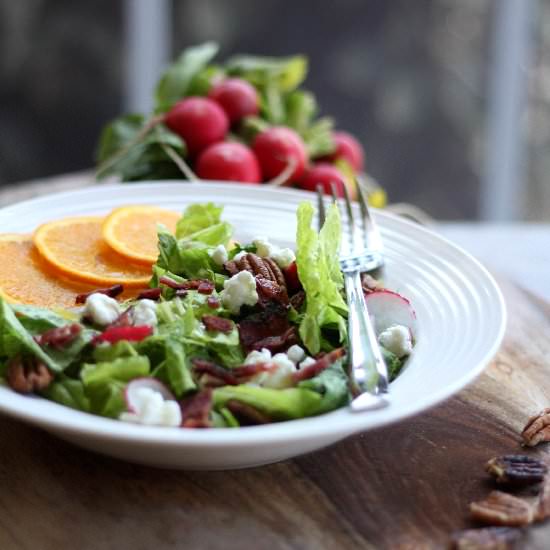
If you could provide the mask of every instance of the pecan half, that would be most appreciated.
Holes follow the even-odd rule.
[[[532,448],[542,442],[546,442],[550,441],[550,408],[545,408],[540,413],[529,418],[529,419],[521,434],[523,440],[523,444]]]
[[[54,376],[44,364],[33,358],[29,357],[23,358],[18,356],[9,361],[7,368],[6,378],[9,386],[17,392],[26,394],[32,393],[46,389],[52,381]]]
[[[224,267],[232,276],[241,271],[248,271],[258,279],[262,279],[270,281],[279,287],[286,297],[287,293],[286,281],[282,271],[276,263],[270,258],[264,258],[252,253],[248,253],[237,260],[227,261]]]
[[[497,483],[519,486],[525,486],[541,482],[548,470],[545,464],[533,457],[522,455],[507,455],[493,458],[486,463],[486,471],[496,479]]]
[[[543,483],[542,488],[538,496],[536,504],[535,519],[538,521],[542,521],[550,518],[550,475],[546,475]]]
[[[492,491],[485,500],[471,503],[470,506],[470,512],[472,519],[491,525],[512,526],[521,526],[530,524],[534,520],[535,514],[535,507],[527,501],[509,494],[499,491]]]
[[[458,550],[509,550],[513,549],[517,541],[524,535],[522,529],[507,527],[489,527],[480,529],[468,529],[452,534],[452,548]]]

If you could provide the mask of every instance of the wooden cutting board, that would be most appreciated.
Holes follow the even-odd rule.
[[[474,384],[442,405],[411,420],[350,439],[325,450],[287,462],[251,470],[206,473],[157,470],[128,464],[80,450],[39,430],[1,416],[0,421],[0,549],[139,549],[190,548],[213,549],[367,548],[417,549],[446,547],[451,532],[468,526],[467,504],[486,495],[490,487],[482,467],[494,455],[520,451],[518,434],[529,416],[550,404],[550,305],[509,284],[502,283],[510,314],[504,345],[494,361]],[[530,528],[520,548],[547,550],[550,546],[550,522]],[[530,452],[536,455],[550,455],[550,447],[544,445]]]

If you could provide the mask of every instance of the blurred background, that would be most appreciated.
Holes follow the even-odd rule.
[[[232,0],[95,0],[0,0],[0,185],[91,168],[96,142],[103,124],[122,112],[144,111],[151,107],[151,90],[162,69],[183,48],[209,39],[221,43],[221,59],[237,52],[264,55],[307,54],[311,68],[305,85],[317,95],[323,114],[334,116],[338,127],[354,133],[366,148],[368,172],[384,186],[392,202],[411,201],[438,219],[550,220],[550,68],[550,0],[340,0],[336,1]]]

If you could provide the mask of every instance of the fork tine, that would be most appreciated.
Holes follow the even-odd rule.
[[[319,231],[320,231],[325,221],[326,213],[325,215],[324,198],[324,190],[322,185],[317,185],[316,188],[317,195],[318,211],[318,227]]]
[[[351,201],[347,187],[347,185],[344,185],[344,195],[345,205],[348,217],[349,225],[350,243],[353,251],[357,244],[356,239],[356,230],[357,230],[351,203]]]
[[[351,210],[346,208],[346,212],[348,220],[348,225],[349,231],[345,232],[348,240],[342,238],[342,250],[344,254],[351,254],[354,247],[354,243],[352,235],[353,233],[353,219],[349,216],[352,216]],[[342,210],[341,205],[338,199],[337,189],[335,183],[330,184],[332,198],[335,204],[341,213]]]
[[[362,215],[362,222],[364,233],[365,245],[372,250],[377,251],[381,251],[383,247],[381,237],[377,226],[372,218],[368,204],[368,202],[357,178],[355,178],[354,181],[356,187],[360,208]]]

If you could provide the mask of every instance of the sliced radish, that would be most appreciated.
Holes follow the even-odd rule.
[[[377,335],[392,325],[403,325],[409,328],[412,334],[413,338],[416,336],[417,324],[415,312],[410,303],[405,297],[395,292],[385,289],[366,294],[365,299],[369,314],[374,320],[375,330]]]
[[[131,380],[127,385],[124,392],[125,401],[129,412],[137,413],[139,408],[136,404],[140,401],[136,396],[136,391],[145,388],[155,391],[161,394],[164,400],[175,400],[176,398],[170,390],[164,383],[153,377],[142,377]]]

